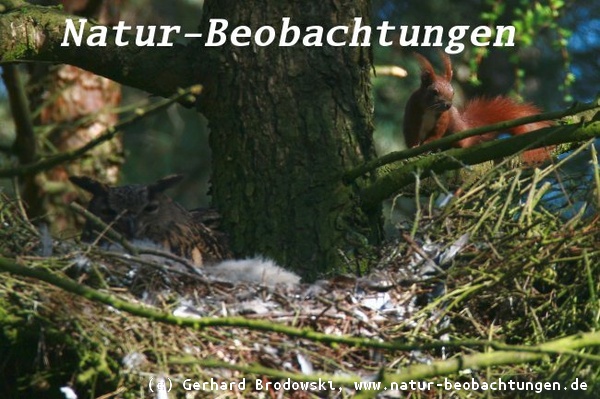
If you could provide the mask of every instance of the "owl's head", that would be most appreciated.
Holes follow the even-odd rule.
[[[179,209],[164,192],[182,180],[182,175],[172,175],[163,178],[151,184],[146,185],[134,184],[117,187],[112,187],[88,177],[78,176],[73,176],[68,179],[73,183],[93,195],[88,206],[88,211],[98,217],[128,239],[140,238],[140,231],[147,229],[149,225],[164,222],[176,217]],[[82,239],[89,242],[95,238],[93,223],[86,222],[82,234]]]

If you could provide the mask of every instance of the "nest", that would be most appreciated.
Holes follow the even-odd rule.
[[[449,196],[439,208],[433,201],[420,203],[412,220],[394,225],[397,236],[380,249],[379,262],[366,277],[342,276],[310,284],[274,287],[218,281],[174,266],[174,261],[109,251],[71,241],[56,241],[30,224],[17,201],[0,195],[0,270],[4,272],[0,281],[0,321],[1,385],[6,397],[65,397],[59,390],[76,393],[78,398],[153,398],[159,383],[173,384],[168,398],[225,397],[349,397],[355,395],[386,397],[486,397],[491,391],[446,389],[443,378],[462,383],[508,380],[524,383],[559,382],[566,386],[577,378],[587,383],[587,394],[599,385],[597,357],[593,348],[560,351],[538,349],[555,339],[597,329],[600,310],[598,298],[600,263],[598,215],[592,206],[599,189],[595,185],[566,190],[567,178],[547,180],[560,172],[554,165],[527,175],[520,170],[495,168],[462,188],[460,196]],[[509,361],[489,363],[488,354],[515,354]],[[436,383],[429,390],[406,384],[412,380]],[[359,388],[355,383],[382,382],[380,387]],[[533,396],[535,391],[521,391],[520,397]],[[491,392],[512,397],[515,392]],[[584,200],[588,207],[572,208]],[[525,359],[518,350],[534,357]]]

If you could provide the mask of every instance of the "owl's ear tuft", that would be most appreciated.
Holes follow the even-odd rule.
[[[70,176],[69,179],[72,183],[90,193],[94,195],[99,195],[107,193],[109,188],[107,185],[89,177],[83,176]]]
[[[183,179],[183,175],[170,175],[160,179],[154,183],[148,186],[148,189],[151,194],[161,193],[177,184]]]

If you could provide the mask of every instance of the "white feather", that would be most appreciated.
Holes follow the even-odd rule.
[[[216,280],[222,280],[233,283],[241,283],[241,282],[262,284],[267,286],[286,285],[296,285],[300,283],[300,277],[294,273],[290,272],[279,266],[271,259],[259,257],[239,260],[227,260],[214,265],[205,267],[203,270],[208,276]]]

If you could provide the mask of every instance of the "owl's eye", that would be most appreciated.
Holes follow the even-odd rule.
[[[146,213],[153,213],[157,211],[159,206],[157,202],[151,202],[145,206],[143,210]]]

